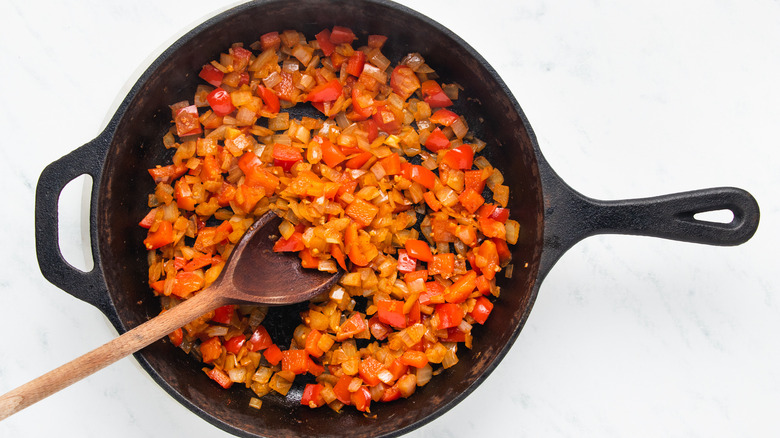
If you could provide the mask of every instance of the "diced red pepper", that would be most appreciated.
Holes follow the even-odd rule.
[[[331,32],[330,37],[330,42],[337,45],[340,44],[351,44],[356,38],[356,37],[352,30],[346,27],[338,26],[334,26]]]
[[[423,197],[425,201],[429,208],[430,208],[434,211],[439,211],[442,207],[441,203],[436,197],[432,191],[428,191],[424,193]]]
[[[169,339],[173,345],[177,347],[181,345],[183,341],[183,332],[182,328],[178,328],[168,335]]]
[[[156,216],[157,209],[153,207],[147,214],[139,223],[139,227],[140,226],[144,228],[149,229],[152,225]]]
[[[400,359],[401,358],[397,358],[387,366],[387,370],[393,375],[394,380],[397,380],[406,374],[408,370],[408,366],[403,363]]]
[[[404,245],[407,252],[409,256],[422,261],[429,262],[433,261],[433,255],[427,242],[421,240],[413,239],[408,239]]]
[[[295,231],[288,239],[281,238],[275,242],[273,249],[274,252],[299,252],[305,248],[303,241],[303,233]]]
[[[345,255],[343,251],[339,245],[334,243],[335,244],[331,244],[330,251],[331,255],[335,258],[338,264],[342,269],[346,271],[347,269],[345,261]]]
[[[334,101],[341,96],[343,87],[342,86],[338,79],[333,79],[323,84],[321,84],[313,88],[309,93],[306,100],[310,102],[327,102]]]
[[[466,300],[476,287],[476,281],[477,273],[472,270],[461,276],[455,283],[454,283],[446,288],[445,293],[445,300],[449,303],[460,303]]]
[[[435,305],[435,313],[438,317],[439,321],[437,329],[444,329],[452,327],[457,327],[463,319],[464,315],[463,311],[458,304],[450,303],[444,303]]]
[[[325,29],[315,35],[315,36],[320,48],[323,52],[325,56],[330,56],[334,51],[336,46],[330,40],[331,33],[329,29]]]
[[[381,299],[379,300],[375,300],[375,304],[377,308],[377,315],[380,321],[399,329],[402,329],[406,327],[406,318],[403,312],[404,302],[390,299]]]
[[[169,244],[173,242],[175,237],[173,227],[171,223],[167,221],[160,221],[157,230],[153,232],[149,232],[146,239],[144,240],[144,244],[147,250],[153,250]]]
[[[436,179],[436,175],[430,170],[420,165],[413,165],[411,171],[411,180],[419,183],[430,190],[434,190]]]
[[[254,352],[267,349],[273,345],[273,342],[270,335],[266,329],[261,325],[259,325],[250,337],[247,342],[247,346],[249,350]]]
[[[308,355],[305,350],[286,350],[282,352],[282,371],[291,371],[295,374],[305,374],[308,370]]]
[[[388,38],[387,36],[383,35],[370,35],[369,34],[367,43],[369,47],[374,48],[381,48],[385,43]]]
[[[506,263],[511,260],[512,254],[508,247],[506,240],[495,238],[491,239],[496,246],[496,248],[499,258],[499,262],[502,266]]]
[[[486,237],[496,238],[504,240],[506,239],[506,230],[504,224],[498,221],[488,218],[484,218],[480,217],[478,220],[479,226],[481,230]]]
[[[401,173],[401,165],[400,156],[396,153],[392,153],[389,155],[379,160],[379,162],[382,166],[385,171],[386,175],[396,175]]]
[[[233,354],[238,355],[241,349],[246,342],[246,337],[243,335],[237,335],[232,337],[225,343],[225,347],[227,351]]]
[[[377,214],[379,210],[379,208],[372,204],[360,198],[355,198],[355,200],[348,205],[345,210],[345,214],[353,219],[359,226],[364,227],[370,225]]]
[[[281,39],[278,32],[274,31],[275,32],[270,32],[263,34],[260,38],[261,46],[263,50],[274,49],[278,49],[281,43]]]
[[[485,182],[482,178],[482,170],[466,170],[465,173],[464,184],[465,182],[465,189],[473,189],[476,193],[480,194],[484,191]]]
[[[222,370],[218,368],[214,368],[208,372],[208,376],[213,380],[219,384],[222,388],[227,389],[231,387],[233,383],[230,379],[227,373]]]
[[[428,359],[424,352],[412,350],[406,350],[402,355],[400,359],[404,364],[418,368],[424,368],[428,363]]]
[[[486,203],[482,205],[477,213],[477,216],[481,218],[489,218],[493,213],[497,207],[495,204],[487,203]]]
[[[361,386],[358,390],[351,394],[351,399],[352,403],[358,411],[365,412],[370,412],[370,404],[372,400],[370,392],[365,386]]]
[[[347,160],[344,166],[351,169],[357,169],[362,167],[366,162],[374,156],[371,152],[363,152]]]
[[[249,63],[252,53],[252,52],[240,46],[235,46],[230,49],[231,54],[233,58],[233,62],[232,66],[235,71],[241,71],[245,70]],[[246,77],[248,82],[248,74]]]
[[[190,261],[185,264],[181,269],[187,272],[191,272],[212,264],[221,261],[221,258],[216,258],[209,255],[202,255],[194,258]]]
[[[314,136],[313,139],[315,142],[319,143],[322,150],[322,159],[328,166],[333,168],[347,159],[347,156],[336,146],[326,138],[319,136]]]
[[[317,269],[319,266],[319,258],[313,255],[313,254],[309,248],[305,248],[299,252],[298,251],[298,255],[301,260],[301,267],[309,269]]]
[[[458,197],[461,204],[468,212],[473,214],[484,202],[484,198],[477,192],[471,188],[466,188]]]
[[[207,340],[201,343],[200,348],[201,355],[204,363],[210,363],[219,358],[222,353],[221,344],[221,340],[217,337],[212,337]]]
[[[444,133],[443,133],[439,127],[437,127],[431,132],[425,142],[425,147],[433,152],[437,152],[443,149],[447,149],[451,143]]]
[[[486,278],[487,280],[491,280],[494,278],[499,266],[499,257],[495,243],[491,239],[486,239],[479,247],[475,249],[476,255],[475,262],[477,266]]]
[[[483,296],[478,298],[472,311],[470,314],[475,321],[481,324],[485,323],[492,310],[494,306],[492,302]]]
[[[222,185],[221,185],[216,194],[217,200],[219,205],[223,207],[228,206],[235,197],[237,191],[236,187],[229,183],[223,181]]]
[[[232,103],[232,100],[230,94],[222,88],[218,87],[207,95],[207,101],[214,112],[219,116],[224,116],[232,113],[235,109]]]
[[[183,270],[184,266],[188,263],[184,258],[179,256],[175,256],[174,259],[174,269],[178,271]]]
[[[416,73],[408,66],[404,65],[400,65],[395,67],[391,75],[390,82],[391,87],[395,93],[405,100],[409,98],[421,85]]]
[[[203,277],[193,272],[178,272],[176,275],[171,293],[181,298],[185,298],[190,294],[202,288],[204,284],[204,280]]]
[[[360,313],[356,312],[346,321],[340,326],[337,335],[337,341],[341,342],[342,341],[352,337],[357,334],[363,332],[367,327],[366,322],[363,318]]]
[[[439,339],[443,342],[465,342],[466,338],[466,333],[462,331],[457,327],[451,327],[447,329],[447,337]]]
[[[354,111],[359,117],[364,119],[372,116],[375,110],[374,105],[374,101],[370,94],[358,87],[352,88],[352,107]]]
[[[277,345],[273,344],[264,350],[263,355],[270,364],[275,366],[279,364],[283,357],[281,351]]]
[[[273,145],[273,151],[274,165],[282,167],[285,171],[289,171],[295,163],[304,160],[301,151],[296,147],[277,143]]]
[[[434,112],[431,116],[429,120],[433,123],[445,126],[450,126],[460,118],[456,113],[446,109],[442,108]]]
[[[212,321],[222,324],[228,324],[231,322],[233,314],[235,307],[234,305],[226,305],[216,309],[214,317],[212,317]]]
[[[221,175],[222,171],[219,163],[214,155],[207,155],[203,158],[200,176],[202,181],[218,181]]]
[[[262,162],[257,155],[252,152],[246,152],[239,158],[238,165],[245,175],[245,180],[244,185],[256,187],[263,187],[268,194],[273,193],[279,185],[279,179],[264,168]]]
[[[419,295],[419,300],[420,304],[424,305],[428,305],[434,303],[444,303],[444,297],[445,287],[436,281],[425,282],[425,291]]]
[[[366,61],[366,56],[364,52],[359,50],[354,52],[354,54],[348,58],[346,72],[352,76],[359,77],[363,70],[364,65]]]
[[[484,295],[490,294],[490,281],[483,275],[479,275],[476,279],[475,281],[477,289]]]
[[[414,301],[410,308],[408,313],[406,314],[407,320],[407,326],[409,326],[420,322],[422,314],[421,313],[421,309],[419,299]]]
[[[191,189],[189,184],[185,183],[181,178],[175,182],[174,188],[174,195],[179,209],[191,211],[195,209],[196,203],[195,199],[193,198]]]
[[[451,167],[457,169],[466,170],[471,169],[473,162],[474,155],[473,150],[469,145],[462,145],[446,152],[442,160],[445,163]]]
[[[323,406],[326,403],[321,394],[321,392],[325,387],[321,384],[306,384],[301,399],[301,404],[307,406],[311,408],[315,408]]]
[[[349,223],[345,231],[344,238],[345,248],[350,261],[354,264],[360,266],[366,266],[369,261],[367,257],[360,249],[357,230],[358,225],[354,221]]]
[[[454,272],[455,256],[453,253],[440,253],[432,256],[432,262],[428,264],[428,268],[430,275],[444,275],[446,279]]]
[[[378,129],[389,134],[399,134],[401,127],[401,121],[392,110],[385,105],[377,105],[372,117],[377,126]]]
[[[322,333],[316,329],[312,329],[307,336],[305,342],[305,351],[310,355],[316,357],[320,357],[325,353],[318,347],[318,343],[322,337]]]
[[[336,384],[333,388],[335,394],[338,400],[348,405],[351,404],[351,392],[349,391],[349,387],[352,380],[352,377],[348,375],[341,376]]]
[[[396,386],[392,386],[392,387],[387,388],[382,396],[381,401],[384,402],[388,402],[393,401],[399,399],[401,395],[400,392]]]
[[[171,164],[167,166],[159,166],[147,170],[156,183],[169,183],[183,175],[189,170],[184,164],[176,165]]]
[[[177,129],[177,135],[181,137],[198,134],[202,133],[202,128],[199,120],[199,116],[197,108],[195,105],[190,105],[179,110],[177,113],[174,121]]]
[[[417,270],[412,272],[404,274],[404,281],[407,283],[411,283],[421,278],[423,281],[427,280],[429,274],[428,270]]]
[[[368,322],[370,332],[373,337],[378,340],[384,340],[393,330],[389,325],[384,323],[380,321],[377,315],[374,315]]]
[[[510,213],[508,208],[496,207],[489,217],[490,218],[500,222],[504,223],[508,220],[509,216]]]
[[[258,85],[257,89],[257,93],[263,101],[264,105],[264,110],[270,113],[275,114],[280,111],[280,102],[278,97],[272,90],[261,85]]]
[[[315,376],[315,377],[320,375],[320,374],[324,373],[325,369],[323,365],[321,365],[315,361],[310,357],[308,357],[307,360],[307,372]]]
[[[384,368],[383,364],[374,358],[370,356],[361,361],[359,367],[359,374],[362,380],[370,386],[374,386],[380,383],[378,375]]]
[[[422,93],[425,102],[429,104],[431,108],[437,108],[446,107],[452,105],[452,102],[436,81],[432,80],[427,80],[421,84]]]
[[[379,132],[377,124],[372,118],[367,120],[358,122],[357,123],[361,130],[362,130],[368,134],[367,140],[372,143],[378,136],[378,132]]]
[[[224,73],[213,66],[209,64],[205,64],[199,74],[199,77],[215,87],[219,87],[221,85]]]

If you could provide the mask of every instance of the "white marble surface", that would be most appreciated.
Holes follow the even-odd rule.
[[[556,437],[684,436],[688,437],[779,436],[780,425],[780,282],[777,276],[780,98],[780,3],[776,0],[528,1],[403,0],[405,4],[443,23],[481,52],[503,77],[529,117],[546,157],[567,182],[589,196],[606,199],[639,197],[728,184],[750,190],[761,204],[762,220],[757,235],[744,246],[723,248],[624,236],[593,237],[568,252],[547,278],[526,327],[504,361],[479,389],[447,414],[409,435],[413,437],[487,436]],[[230,3],[221,0],[52,2],[40,0],[6,0],[0,3],[0,176],[4,190],[0,231],[3,253],[0,265],[0,392],[4,392],[116,336],[100,312],[51,286],[40,274],[35,257],[33,218],[35,184],[44,166],[96,136],[140,72],[177,36]],[[173,401],[130,357],[0,423],[0,437],[153,437],[228,436]],[[63,197],[63,250],[75,261],[81,254],[80,226],[81,187],[77,184]]]

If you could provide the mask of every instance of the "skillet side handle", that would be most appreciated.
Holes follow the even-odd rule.
[[[95,231],[96,219],[97,186],[100,180],[105,153],[111,137],[105,132],[93,140],[50,164],[42,171],[36,187],[35,216],[36,250],[39,267],[44,277],[51,283],[67,292],[71,295],[96,307],[105,314],[110,308],[106,286],[100,265]],[[92,191],[90,203],[90,229],[93,269],[88,272],[81,271],[68,263],[63,257],[59,244],[58,203],[60,195],[64,187],[75,178],[88,173],[92,178]]]

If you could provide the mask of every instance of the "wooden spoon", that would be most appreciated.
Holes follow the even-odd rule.
[[[300,259],[293,253],[276,253],[272,251],[273,243],[268,237],[278,233],[278,225],[282,220],[272,213],[267,213],[253,224],[234,248],[217,280],[207,288],[171,309],[157,316],[98,348],[11,391],[0,397],[0,420],[5,418],[82,379],[126,356],[143,348],[208,312],[227,304],[285,305],[306,301],[331,287],[339,277],[338,273],[334,274],[301,268]]]

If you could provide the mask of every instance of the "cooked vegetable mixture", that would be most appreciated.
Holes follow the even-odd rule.
[[[309,303],[288,345],[279,345],[262,324],[269,309],[258,306],[224,306],[169,334],[170,342],[204,362],[207,375],[225,389],[239,383],[255,392],[249,404],[260,409],[262,397],[272,391],[286,396],[297,376],[306,382],[300,402],[314,409],[326,405],[339,412],[346,404],[367,413],[371,403],[408,397],[442,370],[458,363],[458,347],[471,348],[474,325],[485,323],[499,294],[495,276],[505,267],[505,276],[511,276],[509,244],[517,242],[519,226],[506,207],[509,194],[501,173],[479,154],[485,144],[470,133],[465,119],[449,109],[461,90],[457,84],[443,83],[419,53],[410,53],[395,66],[381,53],[387,37],[372,34],[362,46],[351,29],[337,26],[322,31],[311,40],[296,30],[266,33],[248,47],[236,43],[198,73],[203,82],[189,100],[171,105],[174,126],[162,140],[166,148],[176,149],[171,163],[148,170],[157,185],[148,202],[151,211],[139,224],[149,231],[143,243],[148,251],[150,287],[161,299],[164,311],[191,297],[216,280],[232,248],[255,219],[270,210],[283,218],[274,251],[298,253],[303,267],[330,272],[344,271],[336,287]],[[313,105],[323,117],[294,119],[284,110],[297,105]]]

